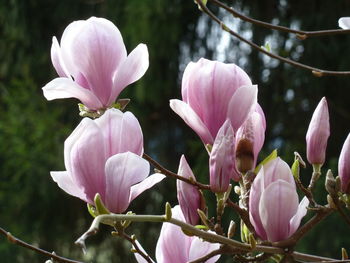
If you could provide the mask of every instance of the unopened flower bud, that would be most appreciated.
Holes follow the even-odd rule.
[[[212,191],[216,193],[222,193],[226,192],[229,186],[230,181],[231,177],[234,172],[234,144],[235,144],[233,128],[232,128],[230,120],[226,120],[220,129],[214,142],[212,150],[210,154],[209,162],[210,172],[210,186]]]
[[[251,142],[247,139],[241,139],[238,143],[236,150],[236,164],[237,170],[243,174],[244,174],[252,169],[253,169],[254,163],[254,159],[253,146]]]
[[[311,120],[309,126],[306,136],[307,148],[307,158],[309,163],[322,165],[325,161],[325,157],[326,153],[327,143],[330,133],[329,115],[327,102],[324,96],[323,97],[314,112]]]
[[[232,238],[234,236],[236,228],[236,223],[232,220],[231,220],[228,230],[228,235],[227,233],[228,238]]]
[[[349,194],[350,192],[350,132],[346,139],[342,148],[339,158],[338,167],[338,171],[340,179],[341,185],[341,192]]]
[[[331,196],[335,196],[337,195],[336,186],[336,181],[331,171],[332,170],[328,170],[327,175],[326,173],[325,187],[327,191]]]

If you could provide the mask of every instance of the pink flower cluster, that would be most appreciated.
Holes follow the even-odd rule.
[[[102,116],[94,120],[85,117],[64,143],[64,159],[66,171],[51,172],[52,179],[67,193],[77,197],[90,204],[94,204],[95,195],[99,194],[103,203],[110,212],[121,213],[126,211],[131,201],[144,191],[163,179],[164,175],[157,173],[149,176],[150,165],[143,157],[143,134],[138,121],[132,113],[110,109],[120,93],[125,87],[143,76],[148,67],[148,51],[144,43],[137,46],[128,56],[119,30],[109,20],[93,17],[88,20],[73,22],[64,31],[60,44],[54,36],[51,51],[51,59],[59,77],[48,83],[43,89],[44,95],[48,100],[72,97],[79,99],[89,110],[106,110]],[[258,155],[264,143],[266,126],[265,116],[257,101],[258,89],[243,70],[236,65],[203,59],[189,63],[184,72],[182,83],[182,100],[174,99],[170,101],[170,106],[201,139],[209,154],[208,159],[210,188],[214,193],[223,194],[228,190],[231,180],[238,181],[248,172],[255,171]],[[287,239],[297,230],[309,204],[308,199],[304,198],[300,203],[292,173],[288,165],[278,157],[262,165],[252,184],[249,195],[249,213],[251,222],[257,234],[261,239],[273,242]],[[189,262],[219,248],[219,245],[203,241],[196,237],[187,236],[176,226],[164,222],[156,248],[156,258],[158,262]],[[325,161],[327,143],[330,132],[327,100],[323,98],[314,112],[306,136],[308,161],[314,165],[322,165]],[[203,196],[196,186],[177,180],[177,194],[179,205],[173,208],[173,217],[193,225],[200,223],[198,209],[204,210]],[[350,193],[350,134],[344,144],[339,161],[339,170],[342,192]],[[196,183],[196,178],[183,155],[180,160],[178,175]],[[212,258],[206,262],[216,262],[219,256]],[[136,256],[138,262],[144,262],[143,258]]]

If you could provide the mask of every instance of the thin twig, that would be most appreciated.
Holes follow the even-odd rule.
[[[278,31],[296,34],[299,39],[303,40],[308,37],[314,37],[334,35],[341,34],[348,34],[350,33],[350,29],[345,30],[343,29],[320,30],[314,31],[310,31],[298,30],[287,27],[276,25],[259,20],[251,18],[239,12],[232,7],[230,7],[220,1],[216,0],[209,0],[218,6],[224,9],[230,13],[235,17],[237,17],[244,21],[260,26]]]
[[[255,236],[256,234],[255,230],[249,219],[249,215],[248,211],[240,207],[235,203],[229,199],[226,202],[228,206],[234,209],[238,214],[251,233],[253,233]]]
[[[198,182],[184,177],[172,172],[169,170],[165,168],[151,157],[145,153],[143,154],[143,158],[149,162],[162,173],[167,176],[172,177],[185,182],[192,185],[196,186],[201,189],[206,190],[210,190],[210,186]]]
[[[283,62],[291,65],[297,67],[311,71],[313,75],[318,77],[327,76],[346,76],[350,75],[350,71],[336,71],[326,70],[310,66],[278,55],[270,52],[256,44],[248,40],[232,30],[226,25],[216,16],[203,4],[201,0],[195,0],[200,7],[203,12],[207,14],[210,18],[219,24],[221,28],[248,45],[266,55],[275,59],[277,59]]]
[[[299,178],[294,178],[296,183],[299,188],[304,194],[306,196],[310,203],[311,207],[317,207],[319,206],[314,199],[313,195],[310,189],[306,188],[302,183]]]
[[[337,209],[337,210],[341,216],[350,227],[350,220],[349,216],[345,213],[339,200],[339,199],[336,198],[338,197],[334,197],[334,198],[331,196],[332,199]]]
[[[140,248],[135,239],[134,239],[128,235],[123,231],[120,233],[121,237],[122,237],[131,243],[133,247],[137,252],[135,252],[139,254],[149,263],[153,263],[153,262],[149,256],[144,252]]]
[[[28,249],[33,251],[39,254],[41,254],[53,259],[59,262],[68,263],[82,263],[81,261],[77,261],[73,260],[63,257],[59,256],[54,253],[49,252],[40,248],[34,246],[21,240],[14,236],[9,232],[8,232],[4,229],[0,227],[0,233],[5,236],[7,237],[8,241],[12,243]]]
[[[213,251],[204,256],[201,257],[195,260],[190,261],[189,263],[200,263],[205,262],[213,257],[219,255],[224,253],[222,252],[224,252],[222,248],[220,248],[218,249]]]
[[[262,252],[272,254],[285,254],[285,250],[280,247],[276,247],[257,245],[254,249],[248,244],[242,243],[238,241],[234,240],[209,232],[204,231],[197,228],[191,225],[181,221],[174,218],[169,218],[165,215],[136,215],[114,214],[106,214],[97,216],[94,220],[88,231],[83,234],[75,243],[84,247],[86,238],[97,233],[100,223],[109,224],[115,224],[115,222],[123,220],[139,222],[165,222],[170,223],[176,225],[180,227],[185,231],[203,239],[210,242],[217,243],[228,246],[232,248],[237,249],[243,252],[253,252],[251,251]],[[296,252],[292,252],[290,255],[296,260],[313,261],[332,261],[335,259],[328,258]]]

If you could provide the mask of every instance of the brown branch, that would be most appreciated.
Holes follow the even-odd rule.
[[[119,232],[118,231],[118,235],[125,239],[131,243],[133,247],[137,252],[139,254],[149,263],[153,263],[153,262],[149,256],[141,250],[135,239],[130,236],[123,231],[119,234]]]
[[[8,241],[19,246],[26,248],[35,252],[39,254],[41,254],[53,259],[59,262],[68,263],[82,263],[81,261],[77,261],[73,260],[63,257],[56,255],[54,252],[52,253],[42,249],[34,246],[21,240],[14,236],[9,232],[8,232],[4,229],[0,227],[0,233],[5,236],[7,237]]]
[[[145,153],[143,154],[143,158],[153,165],[156,168],[163,174],[169,177],[172,177],[185,182],[189,184],[193,185],[203,190],[210,190],[210,186],[198,182],[184,177],[172,172],[169,170],[165,168],[151,157]]]
[[[319,206],[314,199],[312,192],[303,185],[299,178],[295,178],[295,181],[299,189],[302,191],[309,201],[311,206],[314,207],[319,207]]]
[[[209,253],[208,254],[197,259],[189,262],[190,263],[200,263],[205,262],[213,257],[224,253],[224,251],[222,247]]]
[[[199,5],[200,9],[221,26],[221,28],[248,45],[262,53],[270,57],[291,65],[297,67],[311,71],[313,75],[318,77],[327,76],[345,76],[350,75],[350,71],[338,71],[326,70],[310,66],[275,54],[270,52],[256,44],[248,40],[232,30],[226,25],[216,16],[203,4],[201,0],[194,0]]]
[[[256,237],[256,233],[254,228],[249,219],[249,215],[248,211],[240,207],[235,203],[229,199],[226,202],[227,205],[232,208],[237,212],[240,217],[251,233],[253,233]]]
[[[237,17],[242,20],[256,25],[275,30],[289,33],[296,34],[299,39],[303,40],[308,37],[314,37],[334,35],[341,34],[348,34],[350,33],[350,29],[345,30],[343,29],[321,30],[314,31],[310,31],[298,30],[287,27],[276,25],[259,20],[248,17],[234,9],[235,8],[230,7],[218,0],[209,0],[212,2],[216,5],[224,9],[234,16],[235,17]]]

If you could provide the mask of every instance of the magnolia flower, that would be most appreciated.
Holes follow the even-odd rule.
[[[183,233],[180,227],[177,226],[170,223],[163,223],[158,241],[156,247],[156,261],[159,263],[186,263],[197,259],[204,256],[220,247],[220,244],[216,243],[211,243],[204,241],[199,238],[195,236],[188,236]],[[172,210],[172,217],[179,220],[184,221],[184,217],[179,206],[175,206]],[[146,263],[147,261],[142,257],[138,253],[134,253],[138,263]],[[213,263],[217,261],[220,257],[220,255],[217,255],[204,262],[209,263]]]
[[[341,183],[341,191],[344,193],[350,193],[350,132],[346,139],[343,146],[339,157],[338,170],[339,175]]]
[[[229,186],[230,180],[235,174],[235,139],[233,129],[229,120],[226,120],[218,132],[214,142],[213,147],[210,153],[209,163],[210,171],[210,187],[213,192],[220,193],[226,192]]]
[[[225,64],[220,62],[207,60],[202,58],[196,63],[190,62],[185,69],[182,81],[182,101],[176,99],[170,100],[170,106],[200,137],[204,144],[208,144],[212,145],[220,128],[227,119],[231,119],[230,120],[235,133],[248,117],[251,112],[257,107],[257,86],[252,84],[247,74],[240,68],[234,64]]]
[[[258,155],[263,145],[265,137],[265,127],[266,129],[265,119],[263,119],[262,115],[257,112],[253,112],[250,116],[244,123],[237,132],[236,137],[236,164],[237,168],[240,172],[244,173],[254,168],[256,164]]]
[[[44,96],[49,100],[65,98],[78,98],[89,110],[97,110],[103,108],[107,108],[113,104],[120,93],[126,86],[136,81],[143,76],[147,69],[149,64],[148,57],[148,51],[146,45],[140,44],[127,56],[126,49],[121,35],[117,27],[111,22],[103,18],[92,17],[87,20],[82,20],[76,21],[68,25],[63,34],[60,45],[54,36],[51,51],[51,59],[54,67],[59,76],[47,84],[43,89]]]
[[[199,220],[199,216],[196,209],[202,209],[202,199],[201,195],[199,191],[196,187],[181,180],[177,180],[177,196],[181,210],[184,216],[186,222],[193,225],[197,225]],[[182,176],[182,177],[196,181],[195,177],[189,165],[188,164],[184,155],[182,155],[180,161],[178,172],[178,175]]]
[[[325,161],[326,150],[327,146],[327,142],[330,135],[329,113],[326,99],[323,97],[316,108],[314,112],[311,120],[309,126],[306,136],[307,148],[307,158],[310,164],[318,164],[322,165]]]
[[[130,112],[122,113],[120,110],[110,109],[98,119],[92,120],[88,118],[84,118],[78,126],[66,140],[64,146],[64,158],[66,171],[56,172],[51,172],[52,178],[63,190],[69,194],[77,197],[88,203],[92,204],[96,193],[99,193],[104,204],[109,211],[116,213],[121,213],[125,211],[131,201],[144,191],[160,181],[165,177],[160,174],[155,174],[148,177],[150,169],[149,163],[140,157],[143,152],[143,137],[140,125],[134,115]]]
[[[350,29],[350,17],[341,17],[338,21],[339,27],[343,29]]]
[[[278,157],[262,167],[254,180],[250,190],[249,207],[250,220],[259,236],[263,240],[267,240],[273,242],[284,240],[291,236],[298,228],[301,220],[307,212],[306,208],[310,202],[305,196],[299,204],[297,191],[292,173],[287,163],[286,163]]]

